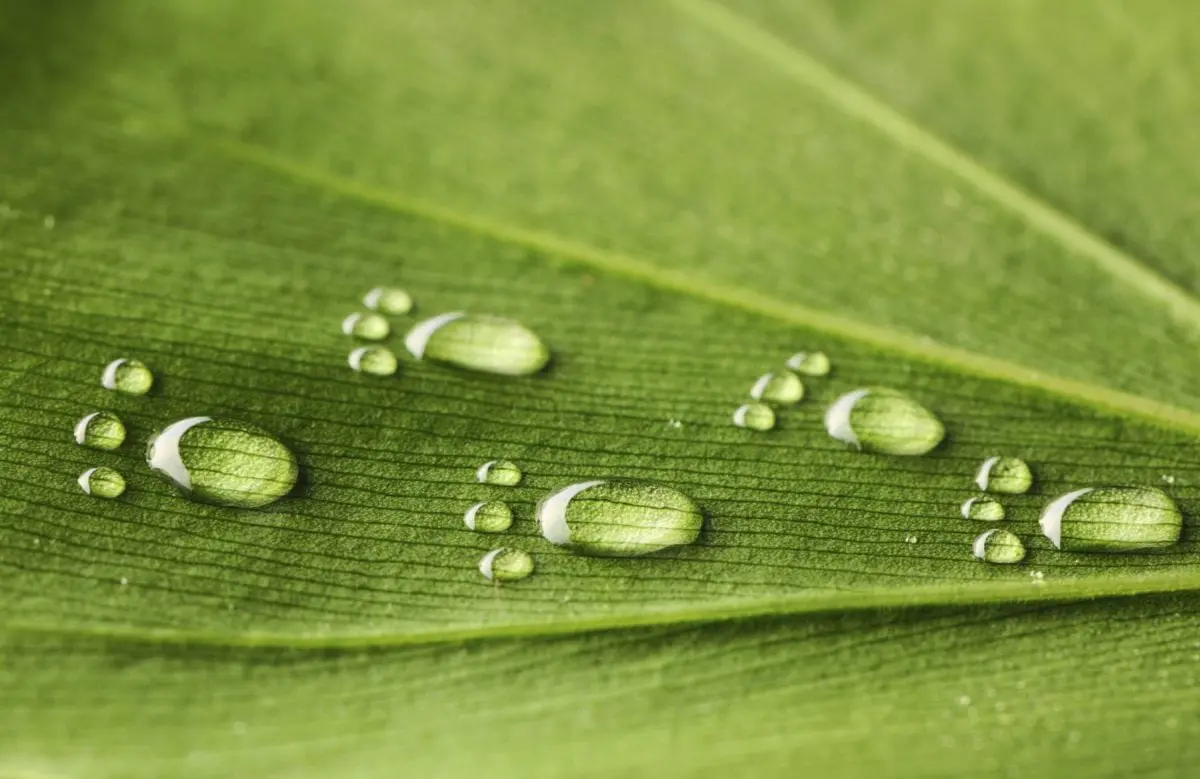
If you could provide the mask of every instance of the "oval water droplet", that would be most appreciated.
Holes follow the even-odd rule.
[[[862,388],[842,395],[828,409],[825,416],[825,427],[830,436],[867,452],[896,455],[923,455],[934,449],[942,440],[945,432],[942,423],[933,413],[904,393],[888,388]]]
[[[126,483],[122,475],[113,469],[106,467],[95,467],[87,470],[79,477],[78,484],[86,494],[109,499],[118,497],[125,491]]]
[[[733,414],[732,419],[735,426],[762,432],[772,430],[776,423],[776,416],[773,410],[767,405],[761,402],[753,402],[740,406]]]
[[[988,496],[980,496],[967,499],[961,506],[961,512],[963,517],[968,519],[986,521],[997,521],[1005,519],[1005,510],[1002,504],[997,500]]]
[[[539,336],[516,321],[494,316],[452,312],[437,316],[419,323],[410,330],[405,339],[406,348],[416,358],[434,361],[473,371],[510,376],[523,376],[535,373],[545,367],[550,358],[549,350]]]
[[[77,422],[74,431],[75,441],[80,445],[102,450],[113,450],[119,448],[126,438],[126,429],[121,420],[115,414],[105,411],[99,411],[86,415]]]
[[[537,519],[543,535],[549,541],[585,554],[608,556],[634,556],[647,554],[674,546],[690,544],[697,540],[703,523],[703,516],[698,506],[688,497],[675,489],[649,482],[592,480],[578,483],[553,493],[542,500],[537,507]]]
[[[819,377],[828,375],[831,369],[831,363],[828,357],[822,352],[798,352],[788,359],[786,363],[788,367],[799,373],[810,376]]]
[[[1025,546],[1019,537],[1009,531],[1001,529],[993,529],[980,534],[973,543],[973,553],[976,558],[986,562],[998,564],[1014,564],[1023,560],[1026,554]]]
[[[534,570],[533,558],[526,551],[508,548],[499,548],[488,552],[480,559],[479,568],[482,575],[489,580],[504,582],[516,581],[528,577]]]
[[[366,293],[363,299],[363,305],[369,309],[392,315],[401,315],[409,313],[413,307],[413,301],[410,295],[405,290],[394,287],[376,287]]]
[[[800,401],[804,394],[804,387],[802,382],[796,374],[787,370],[773,372],[769,372],[761,376],[752,387],[749,394],[753,399],[779,405],[792,405]]]
[[[1032,484],[1032,473],[1027,463],[1018,457],[994,456],[982,462],[975,481],[979,489],[991,492],[1009,494],[1022,494],[1028,491]]]
[[[510,528],[513,522],[513,512],[507,504],[501,501],[489,501],[477,503],[469,508],[464,515],[464,523],[469,529],[481,532],[494,533],[502,532]]]
[[[349,353],[348,365],[355,371],[377,376],[391,376],[398,370],[399,364],[396,356],[390,349],[380,346],[358,347]]]
[[[476,478],[478,482],[498,486],[516,486],[523,479],[523,474],[519,466],[508,460],[496,460],[485,463],[476,470]]]
[[[298,476],[298,464],[292,452],[268,432],[249,424],[197,416],[174,422],[150,438],[147,448],[147,462],[152,469],[162,474],[190,497],[219,505],[249,508],[261,507],[276,501],[292,490]]]
[[[365,340],[377,341],[386,338],[390,333],[390,326],[387,320],[378,314],[372,313],[356,313],[349,314],[342,322],[342,331],[346,335]]]
[[[101,380],[102,386],[107,389],[135,395],[143,395],[149,392],[153,384],[153,375],[148,367],[139,360],[126,358],[118,358],[107,365],[102,374]]]
[[[1093,487],[1075,490],[1058,497],[1046,506],[1039,521],[1043,532],[1056,547],[1065,551],[1132,551],[1167,547],[1179,542],[1183,519],[1173,500],[1159,489],[1148,487]]]

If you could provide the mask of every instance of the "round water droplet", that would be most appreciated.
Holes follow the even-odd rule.
[[[799,377],[791,371],[785,370],[776,372],[769,372],[761,376],[752,387],[749,394],[751,398],[779,405],[792,405],[801,400],[804,394],[804,387]]]
[[[476,470],[476,479],[481,483],[502,486],[516,486],[523,479],[523,473],[515,463],[507,460],[496,460],[485,463]]]
[[[488,552],[480,559],[479,568],[482,575],[489,580],[504,582],[516,581],[528,577],[534,570],[533,558],[525,551],[508,548],[500,548]]]
[[[387,320],[378,314],[372,313],[352,313],[345,318],[342,323],[342,330],[344,334],[365,340],[377,341],[386,338],[390,333],[390,326]]]
[[[828,357],[822,352],[798,352],[786,361],[787,366],[797,372],[805,375],[818,377],[828,375],[831,369],[831,363]]]
[[[125,491],[126,483],[122,475],[113,469],[106,467],[97,467],[86,470],[78,479],[78,484],[84,492],[90,495],[106,498],[117,498]]]
[[[968,498],[961,506],[962,517],[969,519],[987,521],[997,521],[1005,519],[1005,509],[999,500],[986,496]]]
[[[1023,494],[1029,490],[1032,484],[1032,473],[1026,462],[1020,458],[995,456],[984,460],[974,481],[981,490],[1007,494]]]
[[[580,553],[608,556],[638,556],[674,546],[694,543],[698,537],[703,523],[703,516],[698,506],[687,496],[671,488],[648,482],[595,480],[575,484],[547,496],[538,504],[537,517],[543,536],[552,543],[567,546]]]
[[[935,448],[944,437],[944,426],[932,412],[905,394],[889,388],[863,388],[844,394],[831,405],[825,416],[825,427],[830,436],[867,452],[897,455],[923,455]]]
[[[200,416],[188,418],[172,423],[151,438],[147,448],[147,462],[152,469],[159,472],[192,498],[221,505],[250,508],[267,505],[286,495],[294,487],[298,474],[298,464],[292,452],[268,432],[249,424]]]
[[[513,513],[511,509],[506,503],[500,501],[479,502],[468,509],[464,516],[464,523],[469,529],[481,532],[494,533],[502,532],[510,528],[513,522]]]
[[[1012,564],[1017,563],[1024,559],[1026,552],[1024,544],[1015,534],[1003,529],[993,529],[980,534],[973,543],[973,553],[976,558],[986,562],[998,564]]]
[[[102,386],[107,389],[135,395],[144,395],[151,389],[153,382],[153,375],[146,365],[136,359],[120,358],[109,363],[104,369],[101,379]]]
[[[759,402],[752,402],[741,406],[735,410],[732,419],[735,426],[762,432],[772,430],[776,423],[776,416],[773,410],[766,404]]]
[[[393,315],[401,315],[409,313],[413,307],[413,301],[410,295],[403,289],[392,287],[377,287],[364,294],[363,305],[369,309]]]
[[[1148,487],[1096,487],[1076,490],[1056,498],[1044,508],[1040,521],[1043,533],[1057,548],[1067,551],[1132,551],[1167,547],[1179,542],[1183,519],[1173,500],[1159,489]]]
[[[349,353],[348,365],[355,371],[377,376],[391,376],[398,370],[399,364],[395,355],[390,349],[380,346],[358,347]]]
[[[126,438],[126,429],[121,421],[114,413],[103,411],[90,413],[80,419],[74,428],[74,439],[79,444],[91,448],[103,450],[113,450],[119,448]]]
[[[520,323],[500,317],[453,312],[440,315],[419,323],[410,330],[405,339],[406,348],[416,358],[425,359],[479,372],[511,376],[523,376],[536,373],[546,366],[550,357],[549,349],[537,335]]]

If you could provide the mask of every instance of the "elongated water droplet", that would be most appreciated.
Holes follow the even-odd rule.
[[[738,427],[764,432],[773,429],[776,423],[776,416],[773,410],[767,405],[761,402],[752,402],[741,406],[735,411],[732,417],[733,423]]]
[[[513,513],[511,509],[506,503],[500,501],[479,502],[468,509],[464,516],[464,523],[469,529],[481,532],[496,533],[502,532],[510,528],[513,522]]]
[[[1167,547],[1179,542],[1183,519],[1173,500],[1159,489],[1148,487],[1095,487],[1076,490],[1060,496],[1046,506],[1040,520],[1042,531],[1056,547],[1065,551],[1130,551]]]
[[[504,582],[516,581],[528,577],[534,570],[533,558],[526,551],[508,548],[500,548],[488,552],[480,559],[479,568],[482,575],[489,580]]]
[[[355,371],[377,376],[391,376],[398,370],[399,364],[395,355],[390,349],[380,346],[358,347],[349,353],[348,365]]]
[[[80,419],[74,428],[74,438],[78,444],[91,448],[103,450],[113,450],[119,448],[126,438],[126,429],[122,422],[115,414],[105,411],[99,411],[87,415]]]
[[[1020,458],[995,456],[984,461],[977,474],[975,482],[981,490],[1007,494],[1021,494],[1027,492],[1032,484],[1032,473],[1026,462]]]
[[[496,460],[485,463],[476,470],[476,479],[481,483],[502,486],[516,486],[523,479],[523,474],[520,468],[510,460]]]
[[[416,358],[429,360],[479,372],[512,376],[523,376],[535,373],[545,367],[550,358],[549,349],[535,333],[516,321],[494,316],[452,312],[437,316],[419,323],[410,330],[405,339],[406,348]]]
[[[1003,529],[993,529],[980,534],[973,543],[973,553],[976,558],[986,562],[998,564],[1012,564],[1017,563],[1024,559],[1026,552],[1024,544],[1015,534]]]
[[[144,395],[151,389],[153,382],[153,376],[149,368],[139,360],[126,358],[118,358],[107,365],[102,374],[101,380],[102,386],[107,389],[135,395]]]
[[[933,413],[904,393],[888,388],[863,388],[844,394],[831,405],[825,416],[825,426],[830,436],[867,452],[897,455],[923,455],[935,448],[944,437],[944,428],[941,422]]]
[[[352,313],[345,318],[342,323],[342,330],[344,334],[361,339],[375,341],[385,339],[390,333],[390,325],[384,317],[374,313]]]
[[[369,309],[392,315],[401,315],[409,313],[413,307],[413,301],[410,295],[405,290],[394,287],[377,287],[364,294],[363,305]]]
[[[769,372],[761,376],[752,387],[749,394],[752,399],[780,405],[792,405],[801,400],[804,394],[804,387],[799,377],[791,371],[784,370],[776,372]]]
[[[119,497],[125,491],[126,483],[122,475],[113,469],[106,467],[95,467],[87,470],[79,477],[78,484],[85,493],[98,497],[111,498]]]
[[[828,357],[822,352],[798,352],[786,361],[787,366],[798,373],[810,376],[819,377],[828,375],[831,369],[831,363]]]
[[[236,421],[216,420],[201,415],[173,422],[148,441],[147,460],[150,467],[163,475],[191,498],[221,505],[250,508],[267,505],[286,495],[294,487],[298,474],[298,464],[292,452],[272,435],[256,426]]]
[[[595,480],[577,483],[549,495],[538,504],[537,517],[543,536],[551,542],[587,554],[609,556],[634,556],[648,554],[668,547],[693,543],[698,538],[703,522],[703,516],[698,506],[687,496],[669,487],[648,482]]]
[[[1005,519],[1005,510],[1002,504],[996,499],[986,496],[968,498],[961,506],[962,517],[969,519],[987,521],[997,521]]]

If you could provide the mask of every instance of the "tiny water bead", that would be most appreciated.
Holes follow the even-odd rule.
[[[481,559],[479,563],[480,573],[489,580],[501,582],[508,582],[520,580],[529,576],[534,571],[534,560],[526,551],[508,548],[499,548],[488,552]]]
[[[513,513],[508,504],[500,501],[479,502],[468,509],[464,516],[464,523],[469,529],[481,532],[494,533],[502,532],[510,528],[513,522]]]
[[[248,508],[261,507],[276,501],[292,490],[298,476],[298,464],[292,452],[267,431],[246,423],[196,416],[174,422],[153,436],[148,442],[147,461],[152,470],[158,471],[191,498],[220,505]]]
[[[500,486],[516,486],[523,479],[523,472],[516,464],[508,460],[493,460],[484,464],[476,470],[476,480],[481,483]]]
[[[1005,510],[1003,505],[996,499],[986,496],[968,498],[961,506],[961,513],[964,518],[968,519],[986,521],[997,521],[1005,519]]]
[[[1043,533],[1056,547],[1065,551],[1133,551],[1168,547],[1178,542],[1182,527],[1182,515],[1173,500],[1159,489],[1150,487],[1089,487],[1067,493],[1053,500],[1043,511],[1040,522]]]
[[[375,341],[385,339],[390,333],[390,326],[387,320],[378,314],[372,313],[365,314],[361,313],[352,313],[345,318],[342,323],[342,331],[346,335],[365,340]]]
[[[733,414],[732,419],[735,426],[762,432],[772,430],[776,423],[776,416],[773,410],[767,405],[761,402],[753,402],[740,406]]]
[[[896,455],[923,455],[934,449],[943,439],[945,431],[941,422],[933,413],[904,393],[888,388],[862,388],[842,395],[827,410],[824,421],[828,435],[866,452]]]
[[[367,292],[363,298],[363,303],[366,308],[387,314],[396,315],[408,314],[413,308],[413,300],[409,293],[402,289],[394,287],[376,287]]]
[[[983,462],[976,476],[975,483],[981,490],[1006,494],[1022,494],[1028,491],[1032,484],[1032,473],[1027,463],[1020,458],[1012,457],[993,456]]]
[[[786,365],[792,370],[805,375],[819,377],[828,375],[832,367],[830,360],[825,353],[819,351],[815,352],[802,352],[795,354],[787,360]]]
[[[369,346],[354,349],[348,356],[348,364],[355,371],[377,376],[390,376],[395,374],[399,366],[397,357],[390,349],[380,346]]]
[[[91,448],[103,450],[114,450],[120,447],[126,437],[126,427],[114,413],[104,411],[90,413],[80,419],[74,428],[74,437],[77,444]]]
[[[752,387],[749,394],[754,400],[763,401],[779,405],[792,405],[800,401],[804,395],[804,387],[802,382],[796,374],[787,370],[773,372],[769,372],[761,376]]]
[[[1009,531],[1001,529],[993,529],[980,534],[973,543],[973,553],[976,558],[985,562],[999,564],[1014,564],[1023,560],[1026,554],[1025,546],[1019,537]]]
[[[126,483],[122,475],[113,469],[106,467],[95,467],[87,470],[79,477],[78,483],[84,493],[98,497],[109,498],[109,499],[119,497],[125,491]]]
[[[550,351],[539,336],[518,322],[496,316],[451,312],[428,319],[414,326],[405,337],[405,346],[414,357],[479,372],[509,376],[524,376],[534,374],[546,366],[550,358]]]
[[[702,511],[690,498],[675,489],[649,482],[614,480],[593,480],[574,484],[549,495],[537,505],[537,519],[543,536],[552,543],[568,547],[581,553],[602,556],[635,556],[647,554],[674,546],[690,544],[697,540],[703,523]]]
[[[104,388],[134,395],[143,395],[150,391],[153,384],[153,375],[148,367],[138,359],[118,358],[107,365],[102,373],[101,382]]]

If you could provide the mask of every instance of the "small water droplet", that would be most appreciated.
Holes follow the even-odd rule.
[[[804,392],[804,387],[799,377],[793,372],[785,370],[776,372],[769,372],[761,376],[752,387],[749,394],[754,400],[763,401],[779,405],[793,405],[803,398]]]
[[[668,426],[674,429],[681,429],[683,425],[682,421],[677,419],[670,419],[667,423]]]
[[[99,411],[86,415],[78,421],[74,429],[74,437],[77,444],[91,448],[103,450],[114,450],[120,447],[126,437],[126,429],[121,420],[115,414],[105,411]]]
[[[1161,475],[1161,479],[1165,484],[1170,485],[1174,485],[1176,482],[1176,478],[1174,475],[1166,474]]]
[[[342,332],[346,335],[365,340],[377,341],[386,338],[390,333],[390,326],[387,320],[378,314],[372,313],[365,314],[356,312],[349,315],[342,321]]]
[[[78,484],[86,494],[104,498],[117,498],[125,491],[126,483],[122,475],[113,469],[106,467],[95,467],[87,470],[79,477]]]
[[[119,580],[119,584],[122,586],[127,586],[129,583],[129,579],[126,577],[122,576]]]
[[[538,372],[549,362],[550,352],[538,335],[516,321],[494,316],[451,312],[428,319],[414,326],[405,337],[405,345],[409,352],[418,359],[434,361],[473,371],[510,376],[524,376]]]
[[[984,461],[980,467],[975,480],[976,485],[982,490],[996,493],[1011,494],[1022,494],[1028,491],[1032,484],[1032,473],[1027,463],[1020,458],[1012,457],[993,456]]]
[[[831,369],[831,362],[825,353],[819,351],[815,352],[803,352],[798,352],[788,359],[786,363],[788,367],[799,373],[810,376],[819,377],[828,375]]]
[[[1030,571],[1031,583],[1036,586],[1044,584],[1045,576],[1044,572],[1040,571]]]
[[[396,356],[390,349],[380,346],[358,347],[351,351],[348,358],[348,364],[355,371],[377,376],[390,376],[395,374],[399,366]]]
[[[488,552],[480,559],[479,568],[482,575],[489,580],[501,582],[508,582],[520,580],[529,576],[534,570],[533,558],[526,551],[508,548],[499,548]]]
[[[510,528],[513,522],[513,513],[509,505],[501,501],[479,502],[469,508],[464,515],[464,523],[469,529],[481,532],[494,533],[502,532]]]
[[[538,504],[537,517],[543,536],[549,541],[585,554],[608,556],[637,556],[679,545],[691,544],[697,540],[703,523],[703,516],[698,506],[687,496],[672,488],[650,482],[593,480],[577,483],[549,495]]]
[[[919,539],[916,535],[910,535],[905,536],[905,542],[910,544],[914,544],[918,543]]]
[[[1025,547],[1019,537],[1009,531],[1001,529],[993,529],[980,534],[973,543],[973,553],[976,558],[985,562],[999,564],[1015,564],[1024,559],[1026,552]]]
[[[508,460],[496,460],[485,463],[476,470],[476,479],[481,483],[502,486],[516,486],[523,479],[523,474],[519,466]]]
[[[867,452],[897,455],[923,455],[935,448],[944,437],[944,426],[934,414],[906,394],[887,388],[863,388],[842,395],[828,409],[825,416],[825,427],[830,436]]]
[[[1040,522],[1043,533],[1056,547],[1065,551],[1129,551],[1168,547],[1178,542],[1182,526],[1181,514],[1172,499],[1159,489],[1150,487],[1093,487],[1072,491],[1053,500],[1043,511]]]
[[[772,430],[776,423],[776,416],[773,410],[766,404],[759,402],[752,402],[741,406],[734,412],[732,419],[735,426],[762,432]]]
[[[147,461],[150,467],[164,476],[191,498],[221,505],[248,508],[261,507],[276,501],[292,490],[298,476],[298,464],[292,452],[271,434],[253,425],[198,416],[174,422],[150,438],[147,448]]]
[[[413,307],[412,297],[403,289],[392,287],[377,287],[364,294],[363,305],[369,309],[393,315],[401,315],[409,313]]]
[[[1005,519],[1005,510],[1002,504],[997,500],[988,496],[980,496],[967,499],[961,506],[961,513],[964,518],[975,520],[990,521],[997,521]]]
[[[153,382],[153,375],[148,367],[137,359],[119,358],[109,363],[104,369],[101,379],[102,386],[107,389],[135,395],[144,395],[151,389]]]
[[[969,706],[972,701],[970,697],[966,695],[963,695],[958,698],[958,702],[960,706]]]

